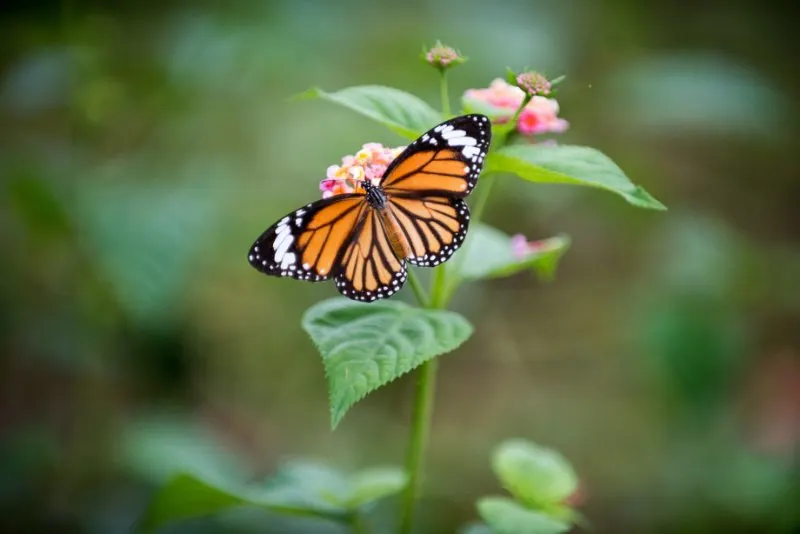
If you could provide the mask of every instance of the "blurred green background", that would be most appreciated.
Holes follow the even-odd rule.
[[[421,532],[451,532],[475,518],[474,498],[500,491],[489,467],[489,452],[501,440],[518,435],[563,452],[582,479],[583,510],[596,534],[630,532],[797,532],[800,377],[800,187],[796,9],[770,2],[636,2],[628,0],[496,3],[437,0],[398,2],[80,2],[21,2],[3,9],[0,83],[0,244],[0,532],[127,532],[172,460],[201,461],[210,442],[233,456],[253,479],[271,473],[282,459],[299,456],[322,459],[344,469],[403,461],[413,383],[407,376],[358,404],[334,433],[329,428],[326,387],[318,355],[298,323],[307,306],[336,294],[332,284],[306,284],[261,276],[246,263],[246,250],[262,230],[286,212],[315,198],[326,167],[367,142],[405,143],[369,120],[322,102],[287,102],[312,84],[331,90],[357,84],[384,84],[416,93],[438,107],[437,75],[417,59],[422,45],[441,39],[472,59],[450,76],[452,98],[503,74],[507,66],[568,75],[557,96],[571,128],[558,141],[598,147],[671,209],[662,213],[635,209],[609,193],[564,186],[538,186],[503,176],[485,217],[498,228],[534,239],[566,232],[574,241],[553,284],[522,276],[465,287],[453,303],[478,329],[463,349],[442,357]],[[228,517],[178,524],[174,532],[264,532],[259,519]]]

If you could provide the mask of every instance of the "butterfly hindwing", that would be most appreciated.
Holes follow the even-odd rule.
[[[251,247],[248,258],[251,265],[265,274],[315,282],[328,280],[344,248],[367,207],[364,196],[359,194],[347,194],[316,201],[286,215],[263,233]]]
[[[354,233],[350,242],[345,250],[334,276],[337,289],[343,295],[354,300],[369,302],[379,299],[388,298],[401,288],[405,282],[407,274],[404,260],[397,257],[391,246],[379,214],[374,208],[368,208],[368,212]]]
[[[469,208],[463,199],[432,196],[419,198],[418,197],[397,197],[390,198],[389,208],[402,233],[409,245],[410,254],[405,260],[414,265],[432,267],[447,261],[462,244],[469,228]]]
[[[480,175],[491,140],[491,129],[489,119],[482,115],[474,114],[457,117],[434,127],[410,144],[390,165],[381,180],[380,184],[388,195],[404,192],[422,195],[435,194],[464,198],[472,192]]]

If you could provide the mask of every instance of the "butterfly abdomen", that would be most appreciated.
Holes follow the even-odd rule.
[[[385,234],[393,251],[397,258],[401,259],[406,259],[412,255],[411,247],[401,229],[396,219],[388,207],[384,206],[378,210]]]

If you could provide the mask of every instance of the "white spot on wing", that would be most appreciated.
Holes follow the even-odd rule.
[[[450,130],[446,129],[442,134],[443,139],[448,139],[466,136],[466,132],[463,130],[456,130],[451,127],[450,126]]]
[[[275,261],[282,261],[283,257],[287,252],[294,240],[293,235],[292,237],[290,228],[286,223],[281,223],[277,229],[277,235],[273,245],[275,252]]]
[[[480,149],[477,146],[469,145],[463,147],[462,154],[467,158],[475,158],[480,153]]]
[[[287,253],[282,256],[280,267],[281,265],[281,269],[286,269],[290,266],[294,264],[296,260],[296,256],[295,253]]]
[[[477,145],[477,139],[470,137],[459,137],[457,138],[449,139],[447,143],[451,146],[472,146]]]

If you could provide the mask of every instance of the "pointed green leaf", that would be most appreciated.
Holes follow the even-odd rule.
[[[348,409],[371,391],[392,381],[434,357],[454,350],[471,336],[473,328],[462,316],[448,311],[419,309],[397,301],[378,301],[370,304],[358,303],[342,297],[320,302],[308,310],[303,318],[302,325],[320,351],[328,380],[332,425],[336,427]]]
[[[366,504],[399,492],[408,484],[408,477],[404,470],[397,467],[375,467],[360,471],[350,477],[351,489],[351,495],[345,504],[348,509],[353,510]]]
[[[563,456],[556,451],[542,447],[521,439],[513,439],[503,443],[495,450],[492,460],[493,469],[503,485],[513,496],[530,506],[542,509],[559,509],[564,500],[577,490],[577,477],[571,466]]]
[[[553,237],[536,242],[536,248],[531,247],[522,257],[516,256],[512,245],[512,238],[499,230],[484,224],[480,224],[471,229],[461,251],[452,261],[445,264],[447,269],[458,272],[461,277],[467,279],[481,279],[505,277],[527,270],[534,270],[543,280],[552,280],[559,261],[570,245],[570,239],[564,235]]]
[[[597,150],[587,147],[563,145],[553,146],[538,144],[534,145],[514,145],[505,147],[489,154],[486,160],[484,173],[499,172],[513,173],[528,181],[548,183],[558,183],[582,185],[603,189],[616,193],[635,206],[651,209],[666,210],[665,206],[640,186],[634,185],[620,168],[609,158]]]
[[[349,87],[335,92],[326,92],[318,88],[312,88],[297,96],[297,98],[320,98],[349,108],[386,126],[395,132],[407,138],[414,139],[442,120],[441,115],[427,104],[412,94],[393,88],[374,85]]]
[[[191,475],[182,474],[175,477],[159,490],[150,503],[146,513],[140,521],[139,528],[146,533],[172,522],[211,515],[221,511],[245,504],[245,500],[231,493],[213,486]]]
[[[485,497],[478,500],[477,505],[479,515],[491,528],[497,534],[558,534],[570,530],[570,525],[533,510],[527,509],[513,500],[505,497]]]

